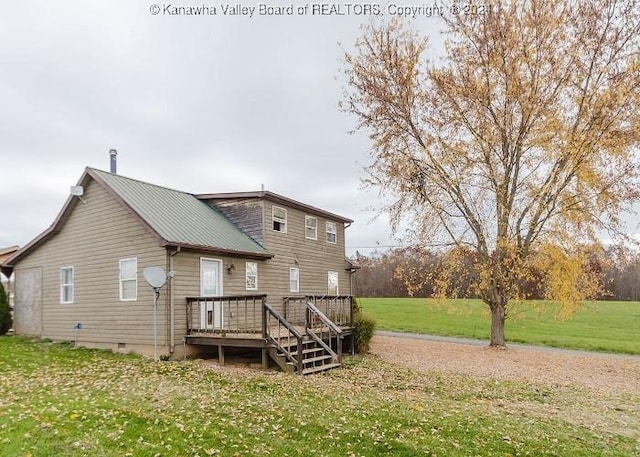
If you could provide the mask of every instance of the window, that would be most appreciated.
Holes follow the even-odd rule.
[[[285,233],[287,232],[287,210],[281,207],[273,206],[272,208],[273,230]]]
[[[297,268],[290,268],[290,275],[289,279],[290,285],[290,292],[299,292],[299,269]]]
[[[120,259],[120,272],[119,276],[120,280],[120,301],[135,301],[137,298],[137,258],[131,258],[129,259]]]
[[[205,297],[220,296],[222,295],[222,279],[221,275],[222,267],[222,261],[218,259],[212,259],[200,258],[200,274],[201,296]]]
[[[258,267],[257,263],[253,262],[246,262],[246,290],[258,290]]]
[[[335,244],[337,243],[337,232],[336,223],[334,222],[326,222],[326,236],[327,242]]]
[[[63,267],[60,271],[60,303],[73,303],[74,299],[74,267]]]
[[[317,240],[317,218],[312,216],[305,216],[305,238],[313,240]]]
[[[332,295],[335,296],[339,295],[339,276],[338,272],[333,271],[329,271],[328,274],[328,295]]]

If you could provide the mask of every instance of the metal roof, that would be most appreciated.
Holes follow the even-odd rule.
[[[261,257],[273,257],[267,250],[238,228],[216,209],[190,194],[95,169],[88,168],[87,173],[99,182],[103,183],[110,189],[141,219],[161,238],[164,245],[171,245],[214,249],[222,252],[252,254]]]

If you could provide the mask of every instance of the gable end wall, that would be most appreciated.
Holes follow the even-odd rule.
[[[40,336],[53,339],[74,341],[76,337],[75,323],[82,323],[82,328],[78,333],[79,341],[84,345],[117,349],[120,342],[120,347],[153,345],[153,294],[143,277],[142,272],[145,267],[152,266],[166,267],[167,258],[165,249],[159,246],[158,240],[132,215],[103,188],[93,180],[86,186],[83,198],[86,203],[80,202],[73,210],[60,231],[18,262],[15,271],[16,277],[32,268],[42,268],[42,332]],[[119,301],[119,259],[137,257],[137,301]],[[60,304],[60,268],[69,266],[74,267],[74,303]],[[167,299],[164,293],[158,306],[158,326],[159,344],[167,344]]]
[[[326,223],[328,219],[296,209],[267,201],[264,208],[265,248],[275,256],[265,262],[262,278],[263,284],[268,284],[269,290],[263,292],[268,294],[269,302],[275,305],[280,305],[283,296],[302,295],[324,295],[328,293],[328,271],[338,272],[339,278],[339,292],[342,296],[351,294],[350,274],[345,270],[345,228],[342,222],[335,221],[337,232],[337,243],[333,244],[326,241]],[[273,205],[287,208],[287,233],[282,233],[273,230],[272,217],[272,209]],[[313,240],[305,238],[305,215],[317,217],[317,239]],[[300,274],[300,289],[298,293],[290,292],[289,285],[289,268],[299,268]]]

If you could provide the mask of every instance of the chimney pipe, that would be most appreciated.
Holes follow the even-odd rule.
[[[110,156],[110,172],[113,174],[117,174],[117,150],[112,148],[109,152]]]

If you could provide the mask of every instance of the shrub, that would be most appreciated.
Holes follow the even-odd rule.
[[[358,302],[357,298],[353,296],[352,300],[353,310],[354,316],[362,312],[362,309]]]
[[[355,351],[358,353],[365,353],[369,351],[371,338],[372,338],[376,327],[376,323],[374,319],[366,315],[360,310],[354,314],[355,340]]]
[[[8,298],[3,286],[0,281],[0,335],[5,335],[9,330],[12,327],[13,323],[9,306]]]

